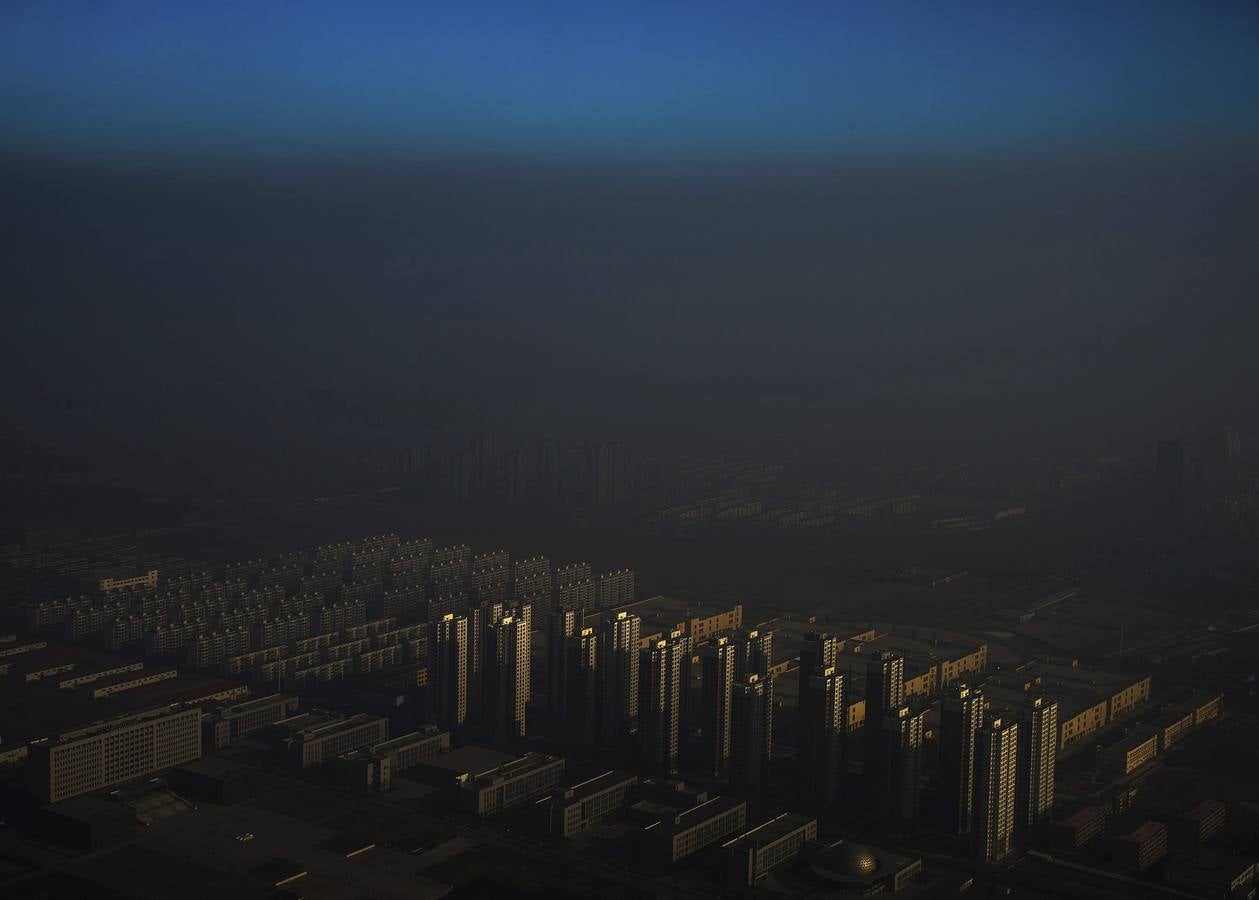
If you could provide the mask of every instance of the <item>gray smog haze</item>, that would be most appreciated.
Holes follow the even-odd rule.
[[[384,422],[400,440],[460,438],[477,429],[515,435],[616,435],[627,441],[773,448],[806,446],[863,459],[879,456],[1133,446],[1256,413],[1259,162],[1237,153],[1133,153],[1093,159],[867,160],[824,166],[514,165],[508,162],[107,166],[10,160],[4,167],[7,321],[1,341],[15,415],[6,417],[11,440],[75,448],[200,440],[209,434],[282,446],[338,439],[351,421]]]

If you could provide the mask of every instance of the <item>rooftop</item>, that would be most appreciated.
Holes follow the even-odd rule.
[[[683,831],[730,811],[746,805],[744,800],[727,796],[719,796],[711,799],[706,802],[678,814],[674,818],[668,829],[676,833]]]
[[[725,847],[736,847],[741,848],[756,847],[774,843],[815,821],[813,817],[792,813],[783,813],[778,816],[737,836],[723,845]]]
[[[475,745],[469,745],[437,756],[425,762],[425,766],[446,770],[456,775],[467,775],[473,777],[478,777],[516,759],[513,755]]]
[[[589,797],[609,788],[629,782],[637,782],[637,776],[623,771],[611,770],[577,784],[559,789],[555,794],[561,799],[567,801],[578,801]]]
[[[1220,800],[1209,799],[1201,802],[1193,808],[1182,815],[1182,818],[1197,821],[1222,812],[1226,810],[1226,805]]]
[[[742,603],[731,602],[683,600],[661,595],[651,597],[618,607],[615,611],[629,611],[639,616],[646,621],[671,622],[675,623],[697,618],[704,618],[729,612]]]
[[[1070,825],[1074,827],[1089,823],[1098,817],[1106,815],[1106,811],[1103,807],[1097,806],[1086,806],[1070,816],[1066,821]]]
[[[255,709],[271,706],[286,700],[296,699],[288,695],[273,693],[268,695],[252,698],[225,705],[213,712],[217,716],[240,715]]]
[[[1163,823],[1152,820],[1148,820],[1130,832],[1117,838],[1120,841],[1141,843],[1154,838],[1166,832],[1166,827]]]
[[[373,746],[373,752],[386,753],[396,749],[410,746],[421,741],[439,738],[449,732],[443,732],[433,726],[428,729],[413,732],[396,737]]]
[[[1143,731],[1136,731],[1127,735],[1108,746],[1104,748],[1105,751],[1122,752],[1128,752],[1157,738],[1155,734]]]

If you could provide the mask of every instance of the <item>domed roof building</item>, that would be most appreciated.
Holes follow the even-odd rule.
[[[903,888],[921,869],[921,860],[904,858],[852,841],[840,841],[825,848],[812,859],[811,868],[815,876],[840,888],[860,894],[895,892]]]

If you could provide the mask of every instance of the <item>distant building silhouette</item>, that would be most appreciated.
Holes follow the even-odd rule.
[[[1168,519],[1169,523],[1179,523],[1183,513],[1185,481],[1185,450],[1183,442],[1171,440],[1162,440],[1157,443],[1155,476],[1157,500],[1162,505],[1162,512]]]

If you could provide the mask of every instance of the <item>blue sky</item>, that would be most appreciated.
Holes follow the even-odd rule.
[[[370,153],[722,158],[831,157],[852,153],[965,154],[1034,147],[1089,149],[1097,146],[1238,142],[1259,135],[1259,4],[1251,0],[1129,0],[808,2],[419,2],[70,2],[10,0],[0,6],[0,96],[3,148],[24,153],[294,155]]]

